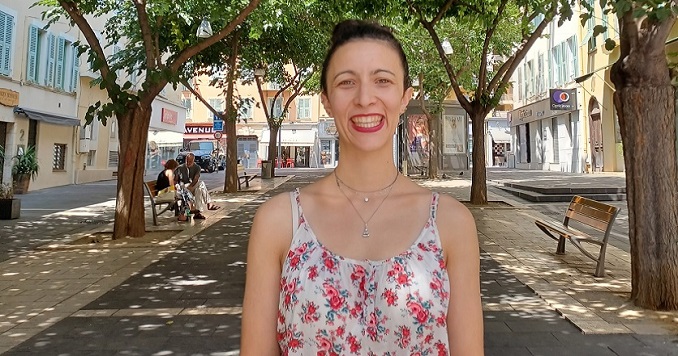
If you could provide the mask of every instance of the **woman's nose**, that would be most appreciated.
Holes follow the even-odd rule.
[[[375,88],[369,85],[360,85],[356,94],[356,103],[361,106],[366,107],[372,105],[376,101]]]

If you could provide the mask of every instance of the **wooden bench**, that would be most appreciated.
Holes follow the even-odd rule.
[[[150,200],[152,209],[153,219],[153,224],[157,226],[158,225],[157,216],[171,209],[177,202],[176,197],[173,202],[169,202],[165,201],[159,202],[155,200],[158,192],[156,188],[156,180],[148,181],[143,183],[148,193]],[[166,205],[162,210],[158,211],[155,206],[160,206],[166,204]]]
[[[579,196],[574,196],[565,214],[564,221],[561,223],[553,221],[546,221],[536,220],[535,224],[550,237],[558,241],[556,254],[565,254],[565,240],[569,239],[583,254],[597,262],[596,270],[594,275],[602,278],[605,274],[604,266],[606,249],[610,232],[614,221],[616,219],[619,209],[613,206]],[[569,226],[571,221],[575,221],[583,225],[590,227],[603,233],[602,238],[597,238]],[[587,251],[582,247],[581,242],[591,243],[600,246],[600,250],[597,257]]]
[[[257,177],[257,174],[247,174],[242,165],[243,164],[238,164],[237,175],[238,173],[238,190],[242,190],[242,184],[244,183],[247,188],[249,188],[250,184],[249,185],[250,181]]]

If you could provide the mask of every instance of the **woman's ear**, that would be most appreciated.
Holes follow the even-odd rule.
[[[321,95],[321,103],[322,103],[327,114],[331,117],[333,117],[331,110],[331,103],[330,105],[329,100],[327,97],[326,93],[323,92]]]
[[[401,103],[401,113],[405,112],[410,101],[413,95],[413,87],[409,86],[405,91],[402,98]]]

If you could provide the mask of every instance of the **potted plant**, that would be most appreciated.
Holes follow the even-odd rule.
[[[12,174],[14,185],[14,194],[25,194],[28,190],[30,179],[36,180],[39,168],[36,151],[34,146],[30,146],[24,150],[25,151],[13,157],[14,161],[12,169]]]
[[[5,220],[12,219],[16,219],[20,217],[20,213],[21,203],[20,199],[14,198],[13,193],[13,187],[9,184],[4,183],[0,185],[0,219]]]

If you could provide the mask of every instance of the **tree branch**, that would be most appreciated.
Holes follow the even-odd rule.
[[[229,35],[237,26],[241,24],[258,5],[261,0],[250,0],[250,2],[236,17],[217,33],[210,37],[199,42],[195,45],[187,48],[180,52],[171,64],[168,66],[172,72],[177,72],[182,65],[188,60],[195,55]]]
[[[182,79],[182,83],[191,93],[197,97],[199,101],[203,103],[212,113],[223,120],[224,118],[221,114],[216,111],[203,97],[200,92],[199,92],[194,88],[190,85],[190,84],[187,79]]]
[[[259,77],[255,76],[255,81],[259,94],[261,102],[266,119],[270,126],[271,124],[272,126],[272,121],[271,116],[273,115],[268,112],[267,106],[262,87]]]
[[[110,73],[110,66],[102,48],[101,44],[94,31],[74,1],[70,0],[59,0],[59,3],[64,10],[68,13],[72,20],[78,27],[85,37],[91,49],[96,55],[97,59],[101,61],[102,64],[99,70],[101,74],[102,78],[106,79]],[[105,88],[110,89],[107,83]]]
[[[136,9],[139,20],[140,27],[146,55],[146,65],[148,70],[155,68],[155,55],[152,32],[150,26],[148,15],[145,8],[146,4],[146,0],[133,0],[134,5]]]
[[[547,15],[528,38],[519,46],[517,51],[502,65],[488,86],[489,91],[496,94],[498,88],[507,84],[511,76],[520,62],[525,56],[536,40],[542,35],[543,31],[551,20],[557,7],[557,0],[554,0],[550,9],[544,13]]]
[[[485,38],[482,49],[481,56],[481,62],[479,70],[479,74],[478,83],[476,90],[476,98],[480,97],[483,90],[490,87],[486,85],[487,71],[487,57],[489,49],[489,45],[492,38],[497,28],[499,21],[508,2],[508,0],[502,0],[500,4],[496,15],[493,21],[491,26],[487,28]]]

